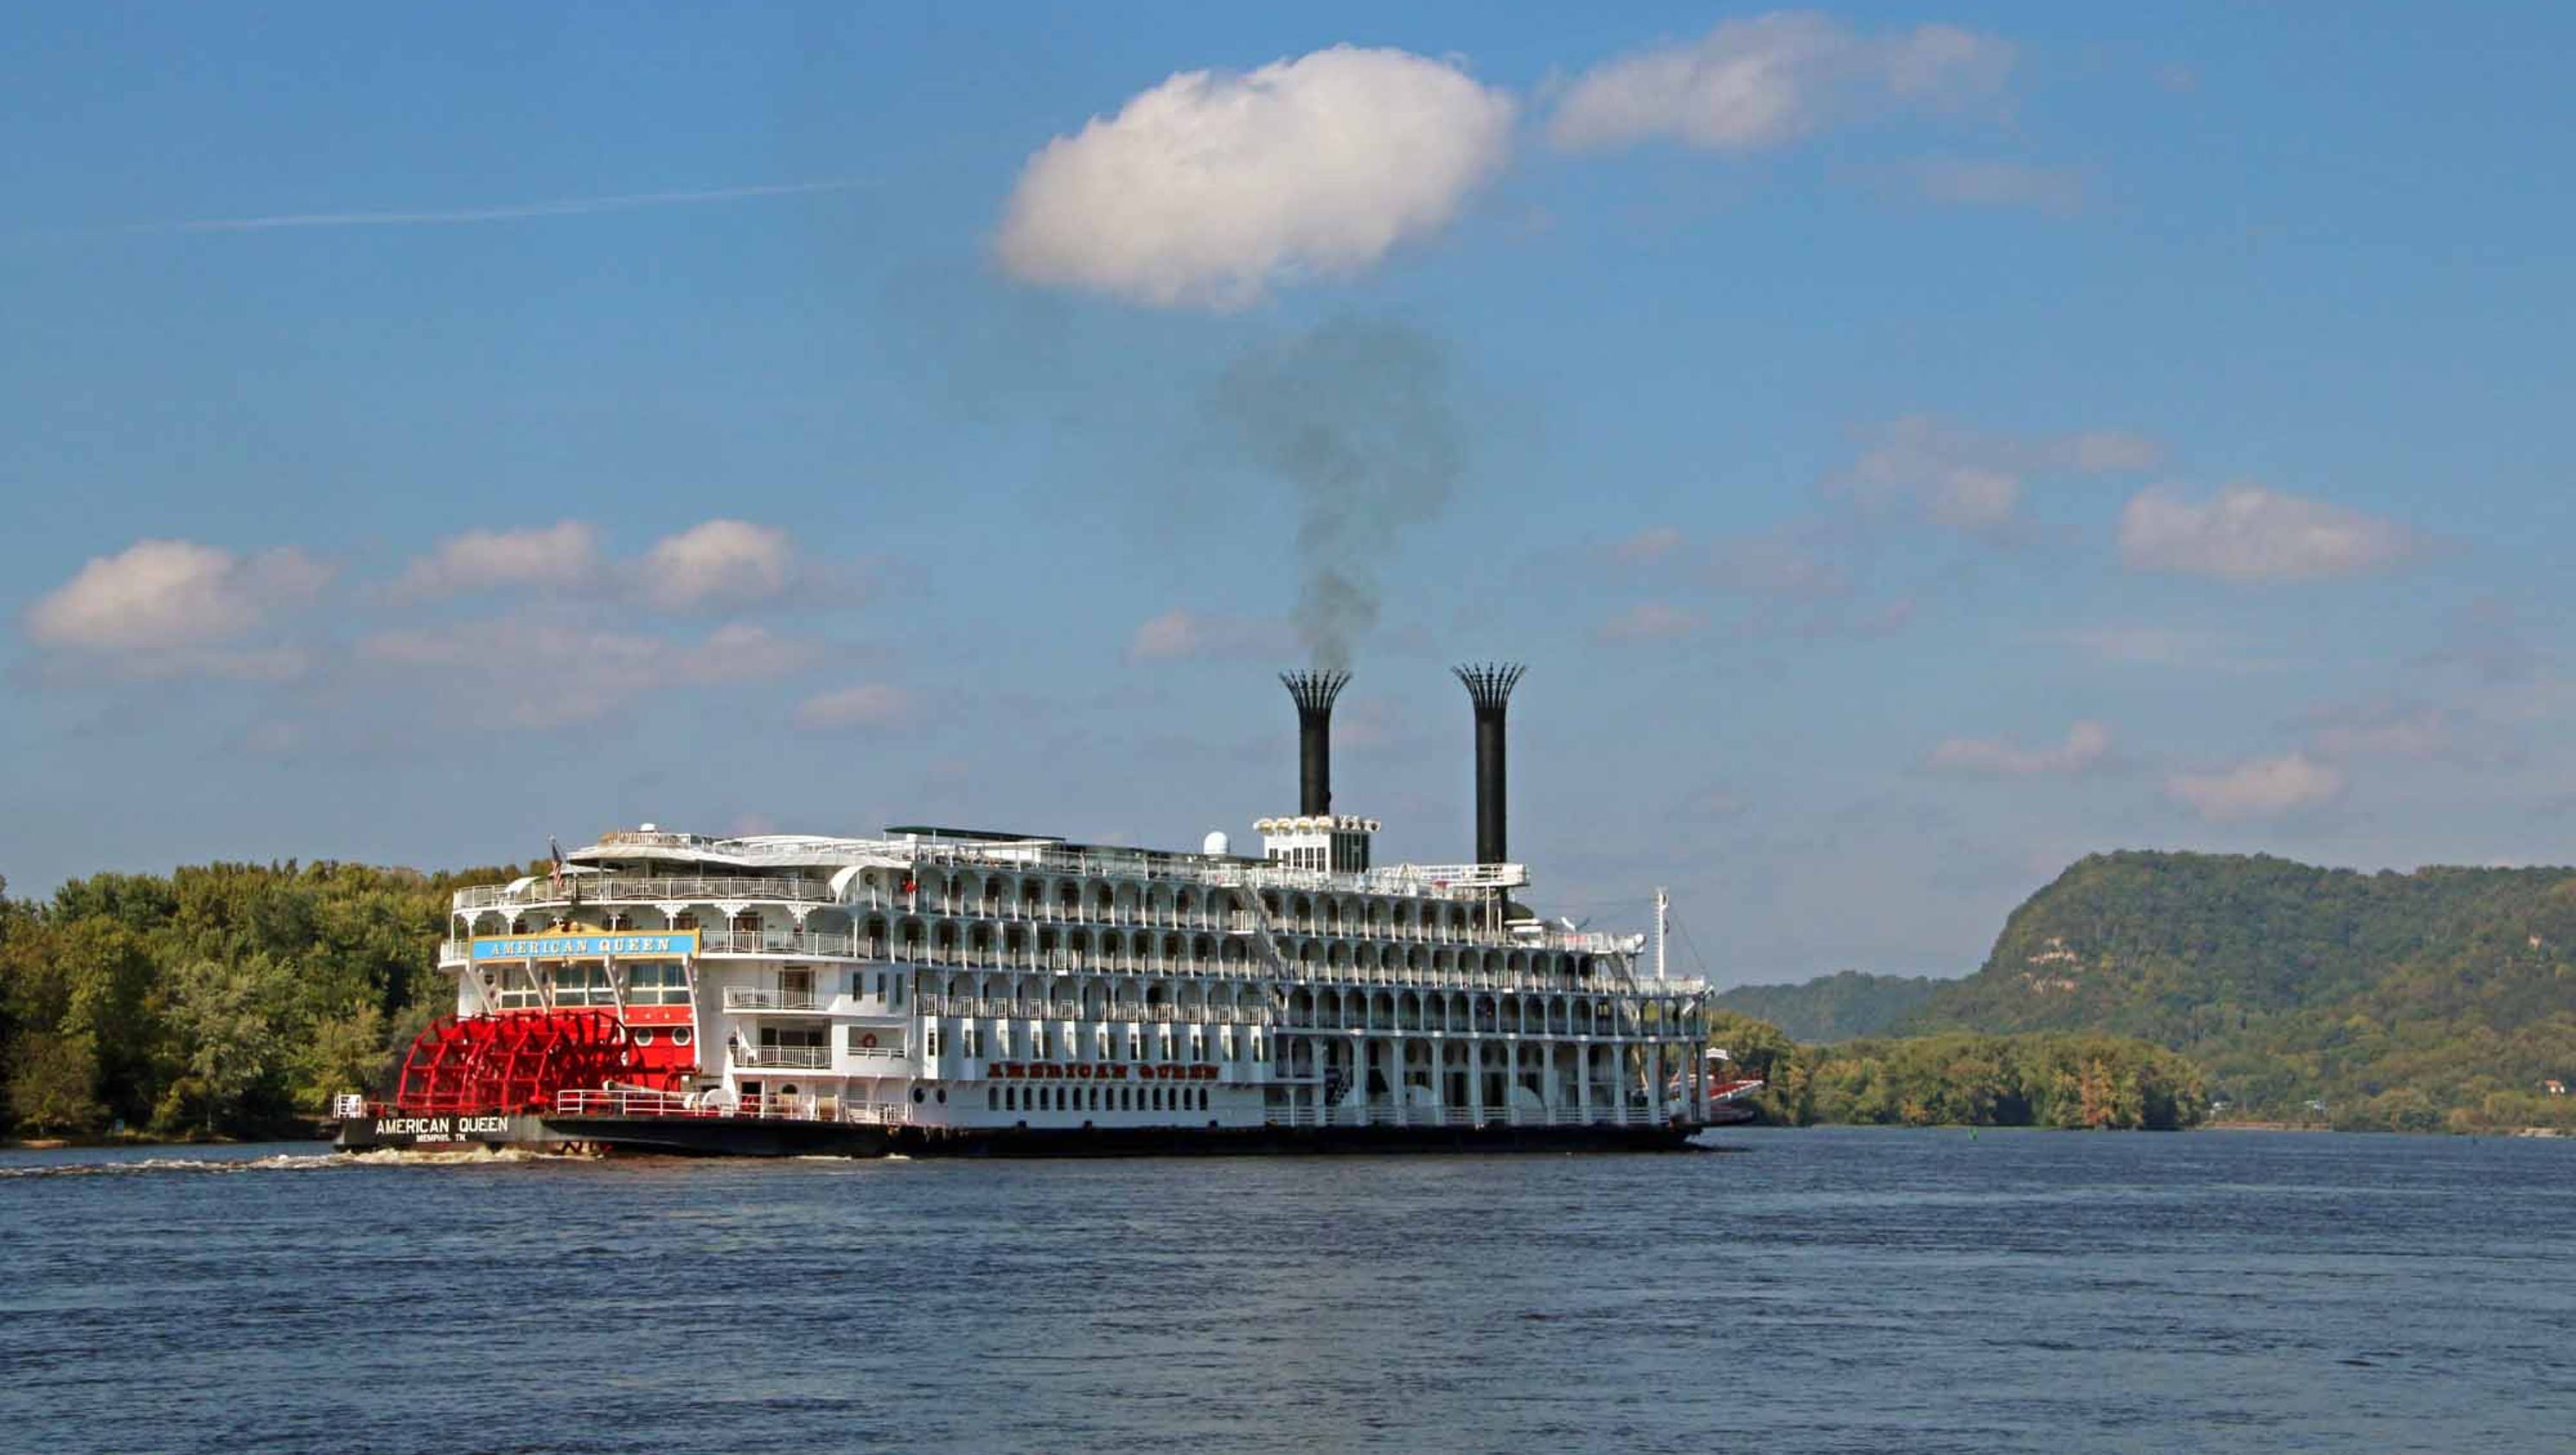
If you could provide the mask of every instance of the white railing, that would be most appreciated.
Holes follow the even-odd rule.
[[[829,1069],[832,1063],[830,1048],[821,1046],[772,1046],[760,1047],[738,1044],[731,1048],[733,1065],[744,1068],[819,1070]]]
[[[1658,981],[1605,970],[1589,978],[1502,971],[1417,969],[1407,966],[1368,969],[1282,964],[1276,969],[1255,962],[1154,964],[1054,962],[1051,958],[949,949],[896,948],[864,942],[855,933],[704,930],[699,931],[702,954],[804,955],[882,961],[907,968],[1016,971],[1055,968],[1067,973],[1164,979],[1273,980],[1284,978],[1315,986],[1584,995],[1669,1000],[1693,999],[1707,993],[1704,980],[1679,978]],[[447,968],[469,962],[470,942],[452,939],[441,943],[438,962]]]
[[[920,999],[921,1014],[947,1017],[1080,1023],[1231,1024],[1265,1026],[1277,1023],[1277,1012],[1266,1006],[1230,1006],[1185,1007],[1173,1005],[1145,1006],[1117,1003],[1095,1008],[1098,1014],[1077,1006],[1001,999],[928,995]]]
[[[701,954],[807,955],[837,958],[857,958],[861,952],[860,938],[854,931],[834,932],[779,928],[758,930],[701,930],[699,940]],[[880,946],[866,946],[875,959]]]
[[[544,875],[506,885],[469,887],[455,891],[450,902],[456,911],[497,907],[567,903],[576,893],[584,903],[627,902],[677,902],[710,903],[741,901],[834,902],[836,898],[827,882],[786,876],[642,876],[579,874],[564,876],[560,886]]]
[[[724,1008],[729,1011],[775,1010],[780,1011],[813,1011],[819,1008],[817,998],[811,991],[794,992],[740,987],[725,987],[723,1000]]]
[[[819,1095],[777,1096],[743,1099],[722,1094],[680,1093],[634,1089],[565,1090],[557,1093],[554,1115],[569,1117],[657,1117],[734,1118],[900,1125],[910,1121],[909,1108],[900,1102],[855,1102]]]
[[[1606,970],[1590,978],[1495,971],[1393,967],[1366,970],[1286,962],[1278,969],[1246,962],[1187,964],[1163,970],[1116,964],[1092,965],[1071,973],[1152,978],[1215,979],[1232,981],[1290,979],[1313,986],[1408,988],[1675,999],[1693,998],[1706,992],[1705,982],[1694,979],[1639,979]],[[891,959],[895,964],[936,968],[989,969],[1007,973],[1043,969],[1026,957],[954,954],[943,957],[898,951]]]
[[[618,849],[675,849],[748,863],[808,868],[818,865],[893,868],[940,866],[1019,873],[1033,868],[1074,877],[1155,880],[1230,887],[1268,885],[1358,893],[1394,893],[1433,898],[1469,898],[1527,883],[1527,867],[1521,864],[1393,865],[1353,873],[1290,868],[1269,863],[1213,864],[1194,856],[1102,847],[1073,848],[1052,840],[957,840],[912,836],[870,839],[784,835],[722,840],[686,834],[621,832],[573,853],[574,861],[616,857]]]
[[[1584,1126],[1654,1126],[1655,1116],[1646,1106],[1597,1107],[1587,1113],[1576,1107],[1489,1109],[1480,1117],[1472,1108],[1453,1106],[1394,1106],[1374,1104],[1364,1107],[1333,1106],[1322,1110],[1301,1106],[1264,1108],[1264,1122],[1269,1126],[1400,1127]]]

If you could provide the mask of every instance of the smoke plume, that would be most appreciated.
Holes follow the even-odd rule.
[[[1252,463],[1288,488],[1296,505],[1300,589],[1293,620],[1301,642],[1318,668],[1347,668],[1354,648],[1379,619],[1382,592],[1379,578],[1403,529],[1429,521],[1441,511],[1465,468],[1464,434],[1451,399],[1445,351],[1435,340],[1409,327],[1386,321],[1338,319],[1241,359],[1225,371],[1216,389],[1216,414]]]

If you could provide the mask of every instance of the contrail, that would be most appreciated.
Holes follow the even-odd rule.
[[[868,184],[858,178],[721,188],[573,198],[462,209],[291,214],[256,217],[205,219],[133,224],[116,230],[128,233],[181,233],[240,232],[300,228],[456,225],[574,215],[848,190]]]

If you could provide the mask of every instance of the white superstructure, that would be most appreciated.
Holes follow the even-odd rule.
[[[1703,983],[1640,975],[1644,936],[1584,933],[1534,917],[1516,902],[1530,878],[1520,863],[1368,866],[1373,820],[1310,814],[1261,821],[1262,856],[1144,851],[933,827],[897,828],[873,839],[778,835],[714,838],[644,826],[569,852],[559,873],[457,892],[440,965],[457,976],[458,1017],[587,1007],[614,1015],[632,1042],[639,1074],[625,1082],[557,1091],[557,1111],[580,1115],[716,1114],[959,1128],[1655,1125],[1706,1120]]]

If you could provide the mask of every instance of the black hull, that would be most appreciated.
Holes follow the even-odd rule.
[[[348,1152],[394,1147],[434,1151],[472,1145],[596,1150],[643,1155],[721,1156],[1102,1157],[1200,1155],[1367,1155],[1401,1153],[1519,1153],[1660,1152],[1696,1150],[1697,1126],[1679,1123],[1649,1126],[1277,1127],[961,1128],[871,1125],[750,1118],[682,1117],[511,1117],[507,1128],[437,1139],[377,1132],[374,1122],[344,1125],[335,1144]]]
[[[1092,1157],[1199,1155],[1315,1155],[1416,1153],[1635,1152],[1696,1150],[1690,1139],[1699,1128],[1684,1126],[1489,1126],[1481,1127],[1343,1127],[983,1129],[898,1128],[896,1150],[913,1156]]]

